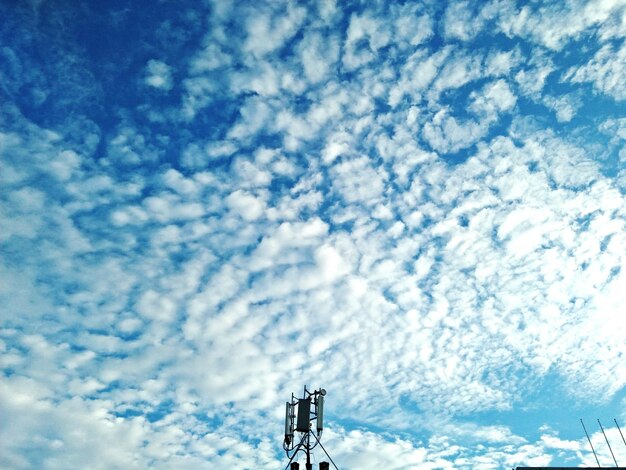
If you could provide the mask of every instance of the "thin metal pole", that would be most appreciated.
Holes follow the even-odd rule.
[[[604,436],[608,446],[611,454],[615,463],[616,467],[619,467],[607,437],[599,419],[597,419],[599,425]]]
[[[310,436],[311,432],[310,430],[307,434],[307,438],[306,455],[307,459],[306,466],[306,470],[310,470],[312,467],[311,468],[310,453]]]
[[[597,455],[594,449],[588,434],[583,421],[582,418],[580,420],[583,428],[586,435],[591,448],[597,463],[599,468],[601,468],[601,466],[597,457]]]
[[[626,444],[626,439],[624,439],[624,435],[623,435],[621,430],[615,418],[614,417],[614,421],[624,442],[625,446]]]
[[[324,447],[321,443],[321,442],[314,433],[312,433],[314,437],[317,441],[321,447],[324,451],[327,456],[328,457],[335,468],[337,470],[339,470],[337,466]]]

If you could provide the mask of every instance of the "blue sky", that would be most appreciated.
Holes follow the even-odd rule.
[[[579,419],[584,418],[602,464],[613,462],[595,420],[601,418],[619,462],[626,465],[626,452],[612,419],[626,423],[626,270],[626,5],[625,1],[491,2],[226,2],[70,2],[45,0],[0,3],[0,195],[1,199],[0,466],[13,469],[134,468],[145,469],[283,468],[286,462],[281,448],[284,402],[304,385],[327,388],[325,445],[340,468],[509,468],[519,465],[594,465]]]

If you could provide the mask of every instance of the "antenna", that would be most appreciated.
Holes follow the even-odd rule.
[[[614,417],[614,421],[621,436],[623,440],[625,445],[626,445],[626,439],[624,439],[624,435],[623,435],[621,430],[615,418]]]
[[[289,446],[293,440],[293,435],[294,431],[293,426],[293,422],[295,415],[293,410],[293,406],[290,402],[286,402],[285,423],[285,435],[284,442]]]
[[[323,428],[323,415],[324,397],[326,393],[325,389],[320,389],[320,395],[316,402],[316,414],[317,416],[316,421],[317,435],[321,435]]]
[[[583,428],[586,435],[591,448],[597,463],[599,468],[601,468],[601,466],[597,457],[597,455],[594,449],[588,434],[583,421],[582,418],[580,420]]]
[[[298,463],[291,463],[299,452],[304,452],[306,456],[306,470],[312,470],[311,457],[311,450],[315,448],[318,444],[332,463],[336,470],[339,469],[321,443],[321,436],[323,429],[323,421],[324,403],[326,394],[326,390],[322,388],[312,391],[308,391],[305,384],[302,398],[297,398],[292,394],[291,402],[286,402],[285,421],[285,436],[283,444],[283,448],[290,459],[285,470],[291,465],[298,469]],[[297,446],[294,437],[294,431],[300,433],[300,438]],[[328,462],[320,462],[320,469],[324,468],[328,468]],[[314,419],[316,422],[316,429],[317,433],[314,433],[311,424]],[[315,440],[311,440],[311,434]]]
[[[616,460],[613,452],[607,437],[599,419],[597,419],[599,425],[604,436],[608,446],[611,454],[615,463],[616,467],[620,467],[619,466]]]

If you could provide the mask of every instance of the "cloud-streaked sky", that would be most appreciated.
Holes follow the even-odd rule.
[[[626,6],[624,0],[537,2],[507,0],[438,2],[230,1],[77,2],[36,0],[0,3],[0,308],[0,467],[15,469],[274,469],[286,465],[282,445],[284,402],[307,386],[327,388],[325,446],[341,469],[398,469],[509,468],[519,465],[595,465],[578,418],[584,418],[602,464],[613,463],[595,418],[601,418],[619,462],[626,465],[626,451],[612,419],[626,423]]]

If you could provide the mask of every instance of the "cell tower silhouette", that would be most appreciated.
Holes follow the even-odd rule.
[[[311,451],[319,445],[336,469],[339,470],[335,463],[321,443],[321,437],[323,429],[323,415],[326,390],[322,388],[312,391],[308,391],[305,384],[302,398],[296,398],[292,392],[291,401],[286,402],[285,421],[285,435],[283,443],[283,447],[289,460],[285,470],[291,466],[291,470],[299,470],[299,464],[293,460],[300,451],[306,454],[306,470],[312,470],[311,457]],[[319,470],[326,470],[330,468],[328,462],[319,462]],[[299,433],[299,440],[297,444],[294,437],[295,432]],[[313,420],[316,424],[314,433],[312,426]],[[310,437],[313,436],[314,442]]]

